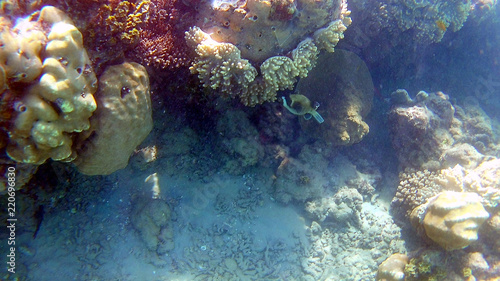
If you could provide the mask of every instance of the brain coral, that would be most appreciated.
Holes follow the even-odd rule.
[[[83,140],[78,151],[78,157],[74,162],[80,172],[90,175],[96,175],[109,174],[126,166],[130,156],[138,145],[143,141],[152,129],[152,112],[150,96],[149,77],[144,67],[136,63],[124,63],[122,64],[108,67],[99,78],[99,90],[96,96],[99,106],[91,120],[91,129],[80,136]]]
[[[500,166],[498,158],[485,160],[477,167],[473,169],[457,165],[453,168],[449,168],[434,172],[426,171],[417,171],[408,169],[400,175],[400,184],[392,203],[394,214],[405,214],[420,234],[424,234],[447,249],[457,249],[465,247],[477,238],[477,229],[489,216],[495,214],[500,203],[500,195],[499,182]],[[446,240],[442,236],[453,237]],[[459,214],[468,214],[463,216]]]
[[[445,191],[430,200],[426,207],[425,216],[423,220],[423,225],[426,235],[441,246],[447,250],[462,249],[478,239],[478,228],[485,222],[489,215],[481,203],[481,197],[475,193]]]
[[[40,12],[37,19],[31,17],[20,21],[12,28],[8,25],[2,26],[1,37],[3,47],[0,51],[0,71],[7,80],[3,82],[2,109],[14,114],[5,116],[11,120],[12,124],[8,129],[10,135],[6,149],[8,156],[18,162],[40,164],[49,158],[56,160],[71,161],[76,156],[72,147],[75,134],[90,128],[89,118],[97,107],[93,95],[97,87],[97,81],[90,65],[90,61],[83,46],[82,35],[65,14],[54,7],[46,6]],[[10,97],[6,101],[3,97]]]
[[[276,91],[292,88],[298,77],[305,77],[308,72],[314,66],[320,47],[331,52],[347,27],[351,22],[345,1],[316,1],[304,0],[290,1],[276,0],[272,1],[248,0],[246,1],[214,4],[200,10],[200,18],[197,22],[199,27],[193,27],[186,34],[186,39],[197,54],[190,69],[193,74],[197,74],[204,87],[216,89],[224,96],[239,96],[243,104],[250,106],[276,99]],[[254,65],[260,65],[261,76],[257,76],[258,73]],[[233,82],[234,86],[227,86]]]

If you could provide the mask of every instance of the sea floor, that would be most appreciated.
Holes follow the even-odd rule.
[[[32,238],[33,231],[22,232],[17,239],[19,252],[17,274],[8,279],[45,281],[51,280],[373,280],[378,264],[399,247],[404,249],[402,239],[398,246],[390,245],[391,241],[384,242],[384,229],[396,233],[388,234],[399,238],[400,234],[388,213],[387,203],[380,199],[364,202],[359,213],[360,223],[354,226],[333,221],[313,222],[304,210],[304,203],[284,204],[273,198],[272,172],[257,169],[252,173],[241,176],[219,174],[200,180],[190,180],[180,176],[172,177],[159,174],[160,197],[155,199],[150,183],[144,182],[148,174],[120,172],[115,176],[116,180],[101,187],[97,197],[71,197],[71,189],[66,196],[76,201],[73,209],[62,203],[46,213],[36,239]],[[153,233],[159,229],[148,230],[140,223],[131,223],[138,216],[133,204],[152,204],[154,200],[160,200],[169,205],[170,211],[168,223],[161,226],[161,234]],[[153,237],[159,246],[156,250],[147,247],[148,237]]]

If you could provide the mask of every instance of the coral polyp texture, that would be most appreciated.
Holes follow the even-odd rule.
[[[498,207],[500,203],[499,175],[500,171],[500,160],[493,157],[484,161],[474,169],[468,169],[458,165],[453,168],[444,169],[436,172],[407,170],[400,174],[401,183],[393,200],[393,207],[396,212],[407,216],[419,234],[429,238],[447,250],[462,249],[478,239],[478,232],[481,225],[491,216],[495,216],[498,212]]]
[[[335,46],[343,36],[343,32],[351,22],[346,1],[315,1],[303,0],[291,1],[276,0],[272,1],[248,0],[247,1],[214,3],[205,9],[200,9],[200,21],[186,33],[186,40],[196,53],[191,69],[192,74],[197,74],[204,87],[211,88],[218,91],[224,96],[239,97],[242,103],[249,106],[275,100],[277,90],[292,89],[297,77],[304,77],[314,67],[320,48],[332,52]],[[256,70],[260,66],[260,73]]]
[[[147,9],[147,16],[142,19],[142,23],[138,27],[140,41],[129,52],[131,56],[137,58],[143,65],[147,65],[157,69],[173,69],[189,65],[191,62],[188,55],[189,51],[184,36],[184,31],[188,29],[193,23],[196,13],[195,8],[198,4],[189,7],[184,1],[172,0],[154,0],[152,1],[145,1]]]
[[[6,125],[3,129],[9,131],[9,138],[6,149],[8,156],[18,162],[40,164],[51,158],[55,160],[72,161],[76,155],[72,148],[74,135],[90,128],[89,118],[96,109],[96,104],[93,95],[97,88],[97,80],[90,65],[90,61],[84,48],[82,36],[71,20],[61,11],[47,5],[36,15],[18,21],[17,25],[13,27],[3,19],[1,38],[3,47],[0,51],[0,68],[4,74],[2,102],[2,111],[13,113],[1,122]]]
[[[423,223],[426,235],[438,244],[447,250],[463,249],[478,239],[478,228],[489,218],[489,214],[485,209],[481,203],[481,197],[474,193],[445,191],[430,200],[427,206]]]
[[[393,207],[401,211],[408,216],[414,209],[425,203],[434,196],[444,191],[467,192],[472,192],[481,196],[481,201],[484,206],[491,209],[500,205],[500,190],[499,186],[500,160],[495,158],[483,161],[480,165],[474,169],[467,169],[459,165],[452,168],[443,169],[439,171],[434,171],[407,169],[399,174],[400,182],[396,194],[392,201]]]
[[[149,82],[149,77],[144,67],[136,63],[124,63],[119,65],[108,67],[99,78],[99,90],[96,95],[99,106],[91,120],[91,128],[79,137],[82,138],[89,137],[81,143],[75,163],[79,171],[87,175],[108,174],[127,166],[129,158],[139,144],[147,137],[153,126]]]

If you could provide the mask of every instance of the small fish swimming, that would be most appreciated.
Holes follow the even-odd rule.
[[[312,117],[311,116],[315,118],[317,122],[321,124],[325,121],[320,114],[315,110],[319,107],[319,103],[315,103],[312,107],[311,102],[306,96],[298,94],[290,94],[291,103],[289,107],[286,99],[283,95],[282,99],[283,101],[283,106],[290,112],[295,115],[304,116],[305,119],[308,120]]]

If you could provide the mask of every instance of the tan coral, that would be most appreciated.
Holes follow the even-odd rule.
[[[229,97],[233,97],[247,91],[249,83],[252,82],[257,75],[257,70],[246,60],[241,58],[240,50],[230,43],[219,43],[212,39],[208,34],[203,32],[197,26],[189,30],[186,34],[186,39],[189,45],[195,46],[195,50],[197,55],[192,66],[190,68],[192,74],[197,74],[200,80],[205,87],[209,87],[213,89],[220,89],[223,95]]]
[[[299,72],[293,60],[287,57],[283,56],[275,56],[266,60],[261,66],[261,70],[263,77],[267,87],[271,87],[275,91],[287,89],[293,89],[293,85],[296,81],[295,77],[298,77]]]
[[[343,34],[351,22],[349,16],[344,20],[339,19],[330,23],[327,27],[317,30],[314,34],[314,39],[318,47],[322,48],[330,52],[334,52],[334,49],[337,44],[344,36]]]
[[[292,51],[292,56],[295,66],[297,69],[299,77],[303,78],[307,76],[309,72],[316,64],[319,53],[318,47],[316,46],[311,38],[308,38],[299,43],[298,47]]]
[[[97,86],[97,81],[90,65],[90,61],[83,46],[82,35],[67,16],[62,11],[50,6],[43,8],[36,23],[23,23],[24,32],[20,32],[14,36],[26,49],[26,58],[20,59],[16,56],[5,62],[8,64],[13,61],[20,62],[20,66],[10,68],[7,72],[15,76],[12,72],[21,73],[18,82],[26,82],[34,76],[40,74],[39,80],[18,95],[20,99],[16,108],[18,113],[14,118],[14,125],[11,129],[9,142],[6,149],[9,156],[16,161],[25,163],[40,164],[50,157],[55,160],[68,161],[74,160],[75,155],[72,147],[74,134],[88,129],[90,125],[89,118],[97,107],[93,95]],[[46,38],[38,31],[41,25],[50,26],[49,32]],[[41,73],[37,69],[38,59],[43,60]],[[32,57],[39,54],[40,58]],[[42,45],[45,50],[40,51]]]
[[[136,63],[124,63],[122,64],[108,67],[100,77],[99,88],[96,98],[99,106],[91,120],[91,130],[87,133],[88,139],[84,141],[78,152],[78,158],[74,161],[79,171],[89,175],[105,175],[127,166],[129,158],[139,144],[145,139],[152,129],[152,114],[149,83],[149,77],[144,67]]]
[[[387,281],[401,281],[405,279],[404,270],[409,261],[408,255],[397,253],[392,255],[379,265],[377,273],[376,280]]]
[[[191,68],[191,72],[197,75],[205,87],[219,90],[224,97],[238,97],[246,106],[253,106],[259,103],[276,100],[276,91],[293,88],[297,77],[306,77],[309,71],[314,67],[319,51],[316,41],[320,43],[321,47],[331,51],[342,37],[346,28],[350,23],[349,13],[345,1],[313,1],[309,0],[287,1],[273,1],[250,0],[242,2],[214,4],[210,7],[200,8],[200,26],[206,33],[198,27],[192,27],[186,34],[187,43],[195,50],[197,55]],[[321,29],[313,39],[306,37]],[[260,64],[261,76],[257,75],[256,66]]]
[[[481,203],[481,199],[478,195],[474,193],[445,191],[430,199],[426,211],[423,223],[426,235],[435,242],[447,250],[463,249],[478,239],[478,228],[489,218],[489,213],[486,211]]]

